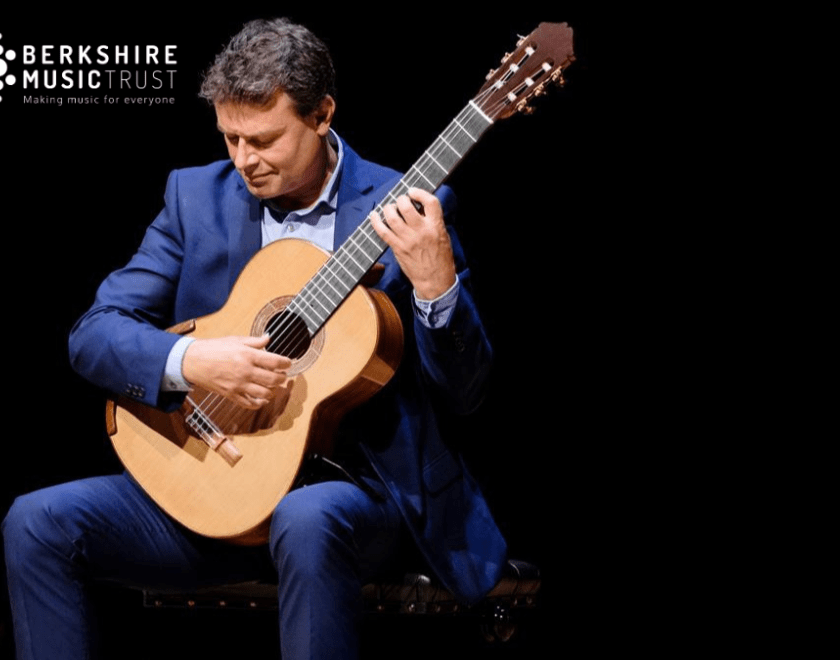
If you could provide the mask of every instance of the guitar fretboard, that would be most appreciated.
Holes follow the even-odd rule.
[[[314,335],[324,324],[388,247],[374,230],[368,217],[359,226],[291,301],[287,309],[305,322],[310,335]],[[400,195],[406,194],[409,188],[414,187],[433,192],[439,187],[493,122],[471,101],[374,209],[381,215],[384,206],[395,202]]]

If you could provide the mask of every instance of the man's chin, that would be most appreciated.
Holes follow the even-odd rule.
[[[267,181],[252,181],[245,179],[246,186],[251,194],[252,194],[260,199],[268,199],[277,196],[269,185]]]

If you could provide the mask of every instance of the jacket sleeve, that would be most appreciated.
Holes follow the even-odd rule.
[[[413,322],[421,370],[425,378],[456,413],[468,413],[477,407],[483,398],[488,380],[492,359],[492,349],[487,337],[471,292],[470,274],[461,245],[451,225],[455,210],[455,196],[448,187],[442,187],[438,193],[442,203],[452,244],[460,285],[457,303],[447,324],[442,328],[430,329],[415,315]]]
[[[148,229],[138,250],[126,266],[110,274],[99,288],[93,306],[74,326],[70,333],[69,349],[72,366],[84,378],[116,394],[125,395],[150,405],[164,405],[168,402],[161,399],[160,384],[167,356],[178,336],[162,329],[173,324],[172,314],[183,258],[183,233],[178,212],[178,174],[176,170],[171,174],[167,183],[164,208]]]

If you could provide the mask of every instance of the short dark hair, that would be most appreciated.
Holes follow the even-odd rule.
[[[306,117],[316,110],[327,95],[335,96],[335,72],[329,51],[325,44],[306,28],[283,18],[269,20],[260,19],[249,22],[231,40],[206,73],[200,91],[200,96],[212,104],[230,102],[262,105],[269,102],[279,90],[291,96],[300,117]]]

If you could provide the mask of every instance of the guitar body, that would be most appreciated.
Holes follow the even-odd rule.
[[[267,540],[269,518],[279,501],[291,489],[305,456],[314,453],[330,455],[333,431],[343,414],[377,392],[393,376],[402,354],[403,338],[401,320],[385,293],[357,286],[313,338],[305,352],[293,360],[288,391],[258,411],[244,410],[216,395],[193,391],[189,398],[194,402],[213,400],[210,411],[223,402],[229,411],[217,425],[242,455],[234,464],[202,440],[186,421],[194,408],[188,403],[168,414],[122,397],[110,409],[108,421],[114,447],[127,470],[165,512],[196,533],[241,544],[257,544]],[[261,336],[270,322],[326,262],[328,254],[306,241],[284,240],[270,244],[255,255],[239,277],[223,309],[196,320],[190,337],[209,338],[236,335]]]

